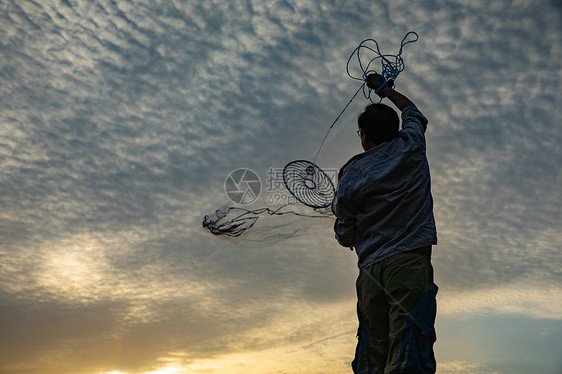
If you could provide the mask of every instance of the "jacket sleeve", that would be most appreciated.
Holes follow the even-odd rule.
[[[427,126],[428,121],[424,115],[415,107],[408,107],[403,110],[402,115],[402,124],[401,137],[405,138],[410,140],[413,147],[420,147],[425,151],[426,148],[425,133]]]
[[[406,107],[402,112],[402,128],[404,132],[404,130],[418,133],[422,138],[427,128],[428,121],[426,117],[420,112],[418,108],[414,107]]]

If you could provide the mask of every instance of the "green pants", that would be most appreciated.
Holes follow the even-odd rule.
[[[436,313],[436,302],[435,298],[438,288],[433,281],[433,270],[429,256],[413,251],[394,255],[360,271],[357,282],[359,328],[358,333],[358,342],[355,358],[352,364],[354,373],[363,374],[414,373],[418,374],[435,373],[436,365],[433,348],[436,337],[434,326]]]

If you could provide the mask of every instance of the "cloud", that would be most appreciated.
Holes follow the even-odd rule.
[[[437,373],[442,374],[457,373],[470,374],[475,373],[480,374],[484,373],[489,374],[498,374],[498,371],[489,370],[484,366],[480,364],[472,363],[464,361],[452,361],[450,362],[441,363],[438,365],[438,369]]]
[[[440,242],[433,255],[443,312],[447,315],[516,313],[535,318],[561,318],[548,298],[559,296],[560,167],[562,66],[561,12],[552,3],[537,7],[525,2],[499,2],[485,5],[460,1],[412,4],[400,1],[377,4],[361,1],[343,9],[332,4],[285,1],[228,4],[223,2],[154,3],[123,1],[101,4],[75,0],[45,4],[10,1],[0,16],[3,58],[0,64],[0,207],[0,293],[9,330],[5,345],[13,346],[6,364],[15,369],[23,360],[61,372],[48,356],[68,359],[70,370],[153,370],[159,359],[170,357],[200,369],[222,355],[241,355],[227,365],[239,365],[261,355],[250,350],[275,345],[268,357],[276,358],[285,346],[300,347],[320,342],[309,349],[325,366],[344,367],[344,350],[353,351],[345,337],[323,340],[353,329],[355,254],[339,247],[330,232],[284,242],[268,248],[231,247],[201,230],[201,218],[227,201],[222,186],[227,174],[238,167],[249,167],[261,174],[296,158],[312,158],[325,132],[359,85],[345,76],[345,61],[362,38],[375,37],[385,52],[396,53],[402,36],[411,29],[420,33],[420,40],[404,49],[406,69],[396,82],[431,119],[427,137]],[[355,117],[366,102],[358,96],[334,129],[317,161],[322,167],[337,168],[360,149],[354,133]],[[298,355],[302,367],[314,367],[315,360]]]
[[[558,286],[550,286],[546,285],[542,288],[537,288],[521,283],[517,283],[495,287],[459,292],[441,291],[439,297],[439,314],[448,317],[466,318],[479,315],[522,315],[540,319],[550,319],[557,320],[562,319],[561,310],[559,303],[561,290]]]

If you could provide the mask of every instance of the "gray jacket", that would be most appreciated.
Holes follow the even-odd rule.
[[[334,200],[333,210],[337,218],[334,227],[336,238],[342,246],[354,247],[359,257],[359,267],[363,268],[394,254],[438,243],[434,219],[429,166],[426,155],[425,131],[428,121],[416,107],[408,107],[402,111],[402,129],[397,138],[383,143],[349,160],[340,171],[337,194]]]

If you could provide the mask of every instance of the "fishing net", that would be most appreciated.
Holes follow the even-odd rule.
[[[253,209],[227,204],[213,213],[205,216],[202,223],[204,228],[217,237],[236,245],[252,246],[256,245],[263,246],[294,237],[313,234],[327,229],[333,226],[334,218],[329,208],[319,209],[312,209],[299,203],[289,203],[274,207],[269,207]]]
[[[271,243],[297,236],[307,235],[330,228],[333,224],[334,218],[331,212],[331,204],[335,195],[334,184],[331,179],[322,169],[312,162],[304,160],[298,160],[289,163],[283,169],[282,173],[283,184],[294,199],[286,199],[282,204],[278,201],[257,201],[250,205],[238,204],[234,201],[218,209],[213,213],[205,216],[202,223],[203,227],[216,236],[234,244],[248,245],[252,243]],[[225,185],[230,183],[229,175]],[[251,208],[255,205],[260,208]]]

